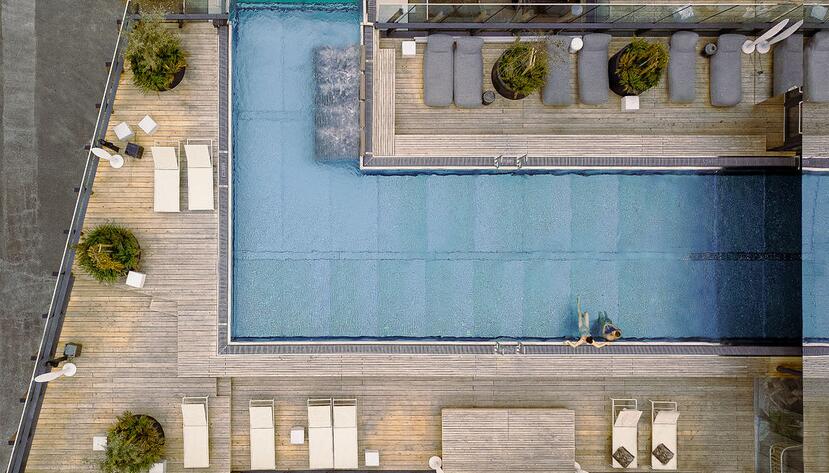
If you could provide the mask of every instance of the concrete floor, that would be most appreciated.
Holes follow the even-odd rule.
[[[73,189],[79,183],[86,156],[83,146],[90,140],[97,114],[95,103],[99,102],[107,76],[106,62],[110,60],[117,33],[117,20],[123,10],[122,0],[2,0],[0,11],[0,52],[2,93],[0,100],[2,146],[0,150],[0,369],[5,379],[0,385],[0,468],[5,469],[11,449],[7,442],[15,433],[22,406],[19,400],[25,394],[32,370],[31,356],[36,353],[43,328],[41,314],[47,312],[55,280],[51,274],[58,269],[65,240],[64,229],[68,227],[76,196]]]

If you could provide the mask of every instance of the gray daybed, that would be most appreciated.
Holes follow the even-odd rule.
[[[548,58],[549,67],[548,72],[542,92],[542,102],[546,105],[571,105],[574,101],[571,89],[571,81],[573,66],[569,46],[572,39],[570,36],[555,35],[550,38],[547,44]]]
[[[724,34],[719,37],[717,43],[717,50],[710,60],[710,100],[712,106],[734,106],[740,103],[742,99],[742,54],[741,47],[747,38],[743,35],[733,34]]]
[[[481,37],[461,37],[456,40],[454,56],[454,101],[457,107],[474,108],[482,106],[483,80],[483,63],[482,48],[484,43]]]
[[[817,102],[829,102],[829,31],[819,31],[811,38],[805,48],[804,55],[804,99],[808,101]]]
[[[803,85],[803,65],[804,61],[803,34],[794,34],[774,46],[773,57],[773,95],[779,95],[794,87],[798,87]]]
[[[692,103],[696,97],[696,61],[698,54],[697,48],[698,34],[690,31],[680,31],[673,34],[670,41],[668,72],[668,88],[670,100],[676,103]]]
[[[423,64],[423,84],[424,102],[427,106],[442,107],[451,105],[453,100],[453,47],[454,41],[452,36],[437,34],[427,36],[427,44],[425,50]]]
[[[581,104],[596,105],[606,103],[608,99],[609,89],[608,64],[608,48],[612,36],[602,33],[591,33],[583,36],[583,47],[579,54],[578,67],[578,75],[579,97]]]

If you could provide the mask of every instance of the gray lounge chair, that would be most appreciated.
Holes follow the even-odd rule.
[[[556,35],[551,37],[547,44],[549,68],[545,83],[542,92],[542,102],[546,105],[571,105],[574,101],[570,83],[573,69],[573,65],[569,48],[572,37],[560,35]]]
[[[583,47],[579,55],[578,72],[579,96],[581,103],[591,105],[607,103],[609,91],[608,62],[608,49],[611,38],[609,34],[597,33],[583,35]]]
[[[829,31],[820,31],[813,36],[805,47],[804,56],[804,96],[805,100],[815,102],[829,102],[829,63]]]
[[[452,37],[447,35],[429,35],[427,39],[427,43],[424,54],[423,71],[424,103],[428,106],[442,107],[451,105],[453,98],[453,47],[454,41]]]
[[[454,102],[458,107],[471,108],[482,107],[483,82],[483,58],[482,53],[483,39],[479,37],[462,37],[457,39],[454,55]]]
[[[710,58],[710,98],[712,106],[734,106],[740,103],[742,99],[742,54],[741,47],[747,38],[743,35],[733,34],[723,34],[718,39],[716,53]]]
[[[668,89],[671,102],[679,103],[692,103],[696,97],[696,60],[698,55],[697,48],[698,34],[690,31],[680,31],[673,34],[670,41],[668,72]]]
[[[773,55],[773,94],[777,95],[785,93],[789,89],[803,85],[803,65],[804,61],[803,34],[794,34],[781,42],[775,45]]]

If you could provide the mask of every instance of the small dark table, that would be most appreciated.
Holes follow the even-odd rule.
[[[716,53],[717,49],[717,45],[714,43],[709,43],[707,44],[706,44],[703,50],[703,56],[707,56],[708,57],[712,56]]]
[[[483,105],[487,106],[493,104],[496,98],[495,92],[491,90],[488,90],[482,93],[482,101]]]
[[[124,153],[128,156],[132,157],[136,159],[141,159],[144,151],[144,148],[138,144],[129,142],[126,146]]]

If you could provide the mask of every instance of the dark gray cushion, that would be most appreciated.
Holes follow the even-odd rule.
[[[829,31],[820,31],[811,38],[805,48],[804,55],[804,98],[809,101],[816,102],[829,102]]]
[[[744,35],[730,34],[725,34],[718,38],[717,51],[710,59],[710,96],[712,106],[734,106],[740,103],[742,99],[742,54],[741,47],[746,39]]]
[[[471,108],[482,106],[483,80],[483,63],[482,48],[484,43],[481,37],[462,37],[457,39],[454,55],[454,101],[457,106]]]
[[[661,443],[652,451],[652,455],[658,459],[663,465],[667,465],[674,456],[674,453],[662,443]]]
[[[778,44],[774,45],[773,60],[773,95],[777,95],[782,94],[793,87],[803,86],[803,65],[804,61],[803,38],[803,34],[794,34]]]
[[[625,447],[621,446],[613,452],[612,456],[622,467],[626,468],[632,463],[635,458]]]
[[[571,88],[571,80],[573,68],[572,56],[569,52],[569,45],[572,39],[570,36],[554,35],[549,40],[547,45],[548,57],[548,72],[544,86],[542,90],[542,100],[545,105],[571,105],[574,101],[573,94]]]
[[[671,102],[690,103],[696,99],[696,61],[698,56],[697,45],[699,34],[689,31],[680,31],[671,35],[668,70],[668,88]]]
[[[581,103],[591,105],[607,103],[609,91],[608,64],[608,49],[611,36],[603,33],[585,34],[583,38],[584,45],[579,54],[578,72],[579,96]]]
[[[424,103],[429,106],[450,106],[453,99],[453,47],[454,41],[452,37],[447,35],[429,35],[427,39],[423,63],[423,73]]]

